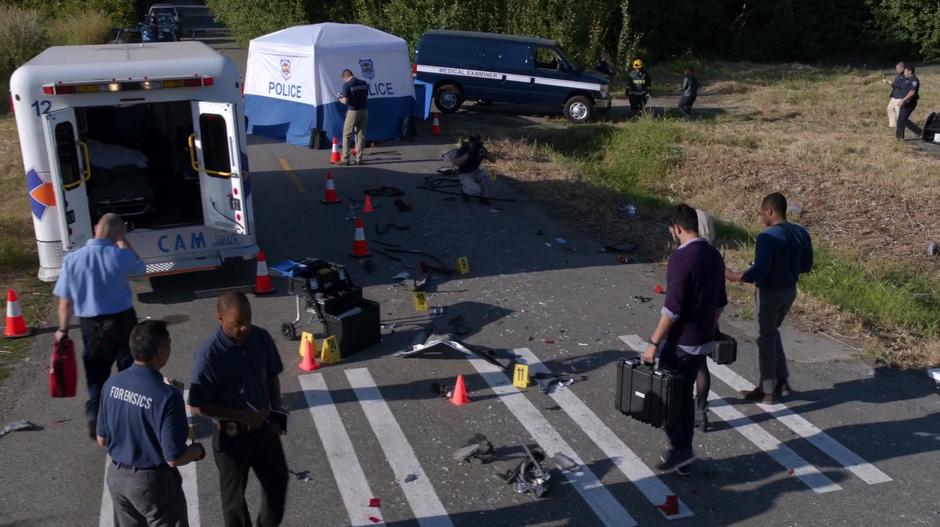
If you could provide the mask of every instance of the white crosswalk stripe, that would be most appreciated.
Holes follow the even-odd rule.
[[[346,376],[357,397],[370,425],[374,432],[418,523],[423,527],[454,527],[434,488],[417,459],[414,452],[401,428],[381,394],[367,368],[358,368],[345,370]],[[417,477],[411,480],[412,475]]]
[[[367,507],[373,495],[350,438],[334,404],[333,400],[322,374],[313,373],[298,377],[305,398],[329,463],[352,527],[362,527],[375,524],[369,517],[371,516],[384,523],[380,509]]]
[[[757,406],[778,420],[790,429],[811,443],[858,477],[869,484],[874,484],[892,481],[892,478],[847,448],[804,418],[780,403],[770,405],[757,402]],[[709,359],[709,371],[715,376],[737,391],[744,391],[753,390],[755,386],[726,366],[720,365]]]
[[[654,505],[660,505],[665,503],[668,495],[675,495],[612,430],[604,424],[592,410],[570,390],[555,390],[550,396],[564,410],[613,462],[621,471],[644,495]],[[551,372],[529,348],[520,348],[513,351],[530,367],[530,374],[542,373],[551,374]],[[679,512],[666,518],[675,519],[691,516],[694,514],[683,501],[679,500]]]
[[[530,401],[519,390],[512,386],[509,379],[500,368],[471,354],[466,357],[498,397],[540,446],[548,457],[560,454],[572,460],[579,466],[579,470],[562,470],[563,474],[596,514],[603,525],[631,527],[637,525],[636,521],[619,503],[573,449]]]
[[[769,433],[757,425],[749,418],[711,391],[709,397],[709,409],[716,415],[781,465],[817,493],[823,493],[841,490],[841,486],[833,482],[812,465]],[[638,335],[620,336],[620,339],[633,351],[642,352],[647,344]]]

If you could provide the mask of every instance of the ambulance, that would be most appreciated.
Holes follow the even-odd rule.
[[[66,253],[78,249],[94,236],[94,224],[106,213],[118,213],[127,225],[129,241],[144,261],[149,276],[213,269],[226,261],[255,258],[257,251],[239,72],[235,64],[198,41],[120,45],[50,47],[14,72],[11,78],[11,102],[16,118],[39,256],[39,280],[55,281]]]

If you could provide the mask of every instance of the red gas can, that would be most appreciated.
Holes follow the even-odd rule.
[[[74,342],[68,338],[64,338],[54,344],[53,351],[50,361],[49,373],[50,397],[57,398],[74,397],[76,393],[77,375],[77,366]]]

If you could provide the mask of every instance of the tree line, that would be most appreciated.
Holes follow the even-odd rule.
[[[206,0],[210,8],[242,41],[292,25],[328,21],[366,24],[399,36],[414,46],[420,34],[429,29],[456,29],[528,35],[556,39],[574,59],[589,67],[602,50],[609,53],[615,66],[622,67],[631,57],[642,56],[652,60],[666,60],[686,56],[758,61],[885,60],[899,59],[940,60],[940,2],[919,0],[832,0],[828,2],[808,2],[804,0],[478,0],[238,0]]]

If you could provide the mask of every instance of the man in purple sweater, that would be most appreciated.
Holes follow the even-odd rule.
[[[699,235],[698,216],[695,209],[684,203],[676,207],[670,220],[669,230],[679,247],[668,260],[666,297],[659,322],[643,355],[644,362],[652,363],[659,354],[661,368],[680,373],[682,417],[678,425],[666,429],[671,448],[661,456],[660,470],[675,471],[681,475],[690,475],[690,465],[695,459],[692,447],[695,408],[693,398],[693,388],[698,372],[707,367],[706,358],[714,350],[718,319],[727,302],[723,258],[717,250]]]

